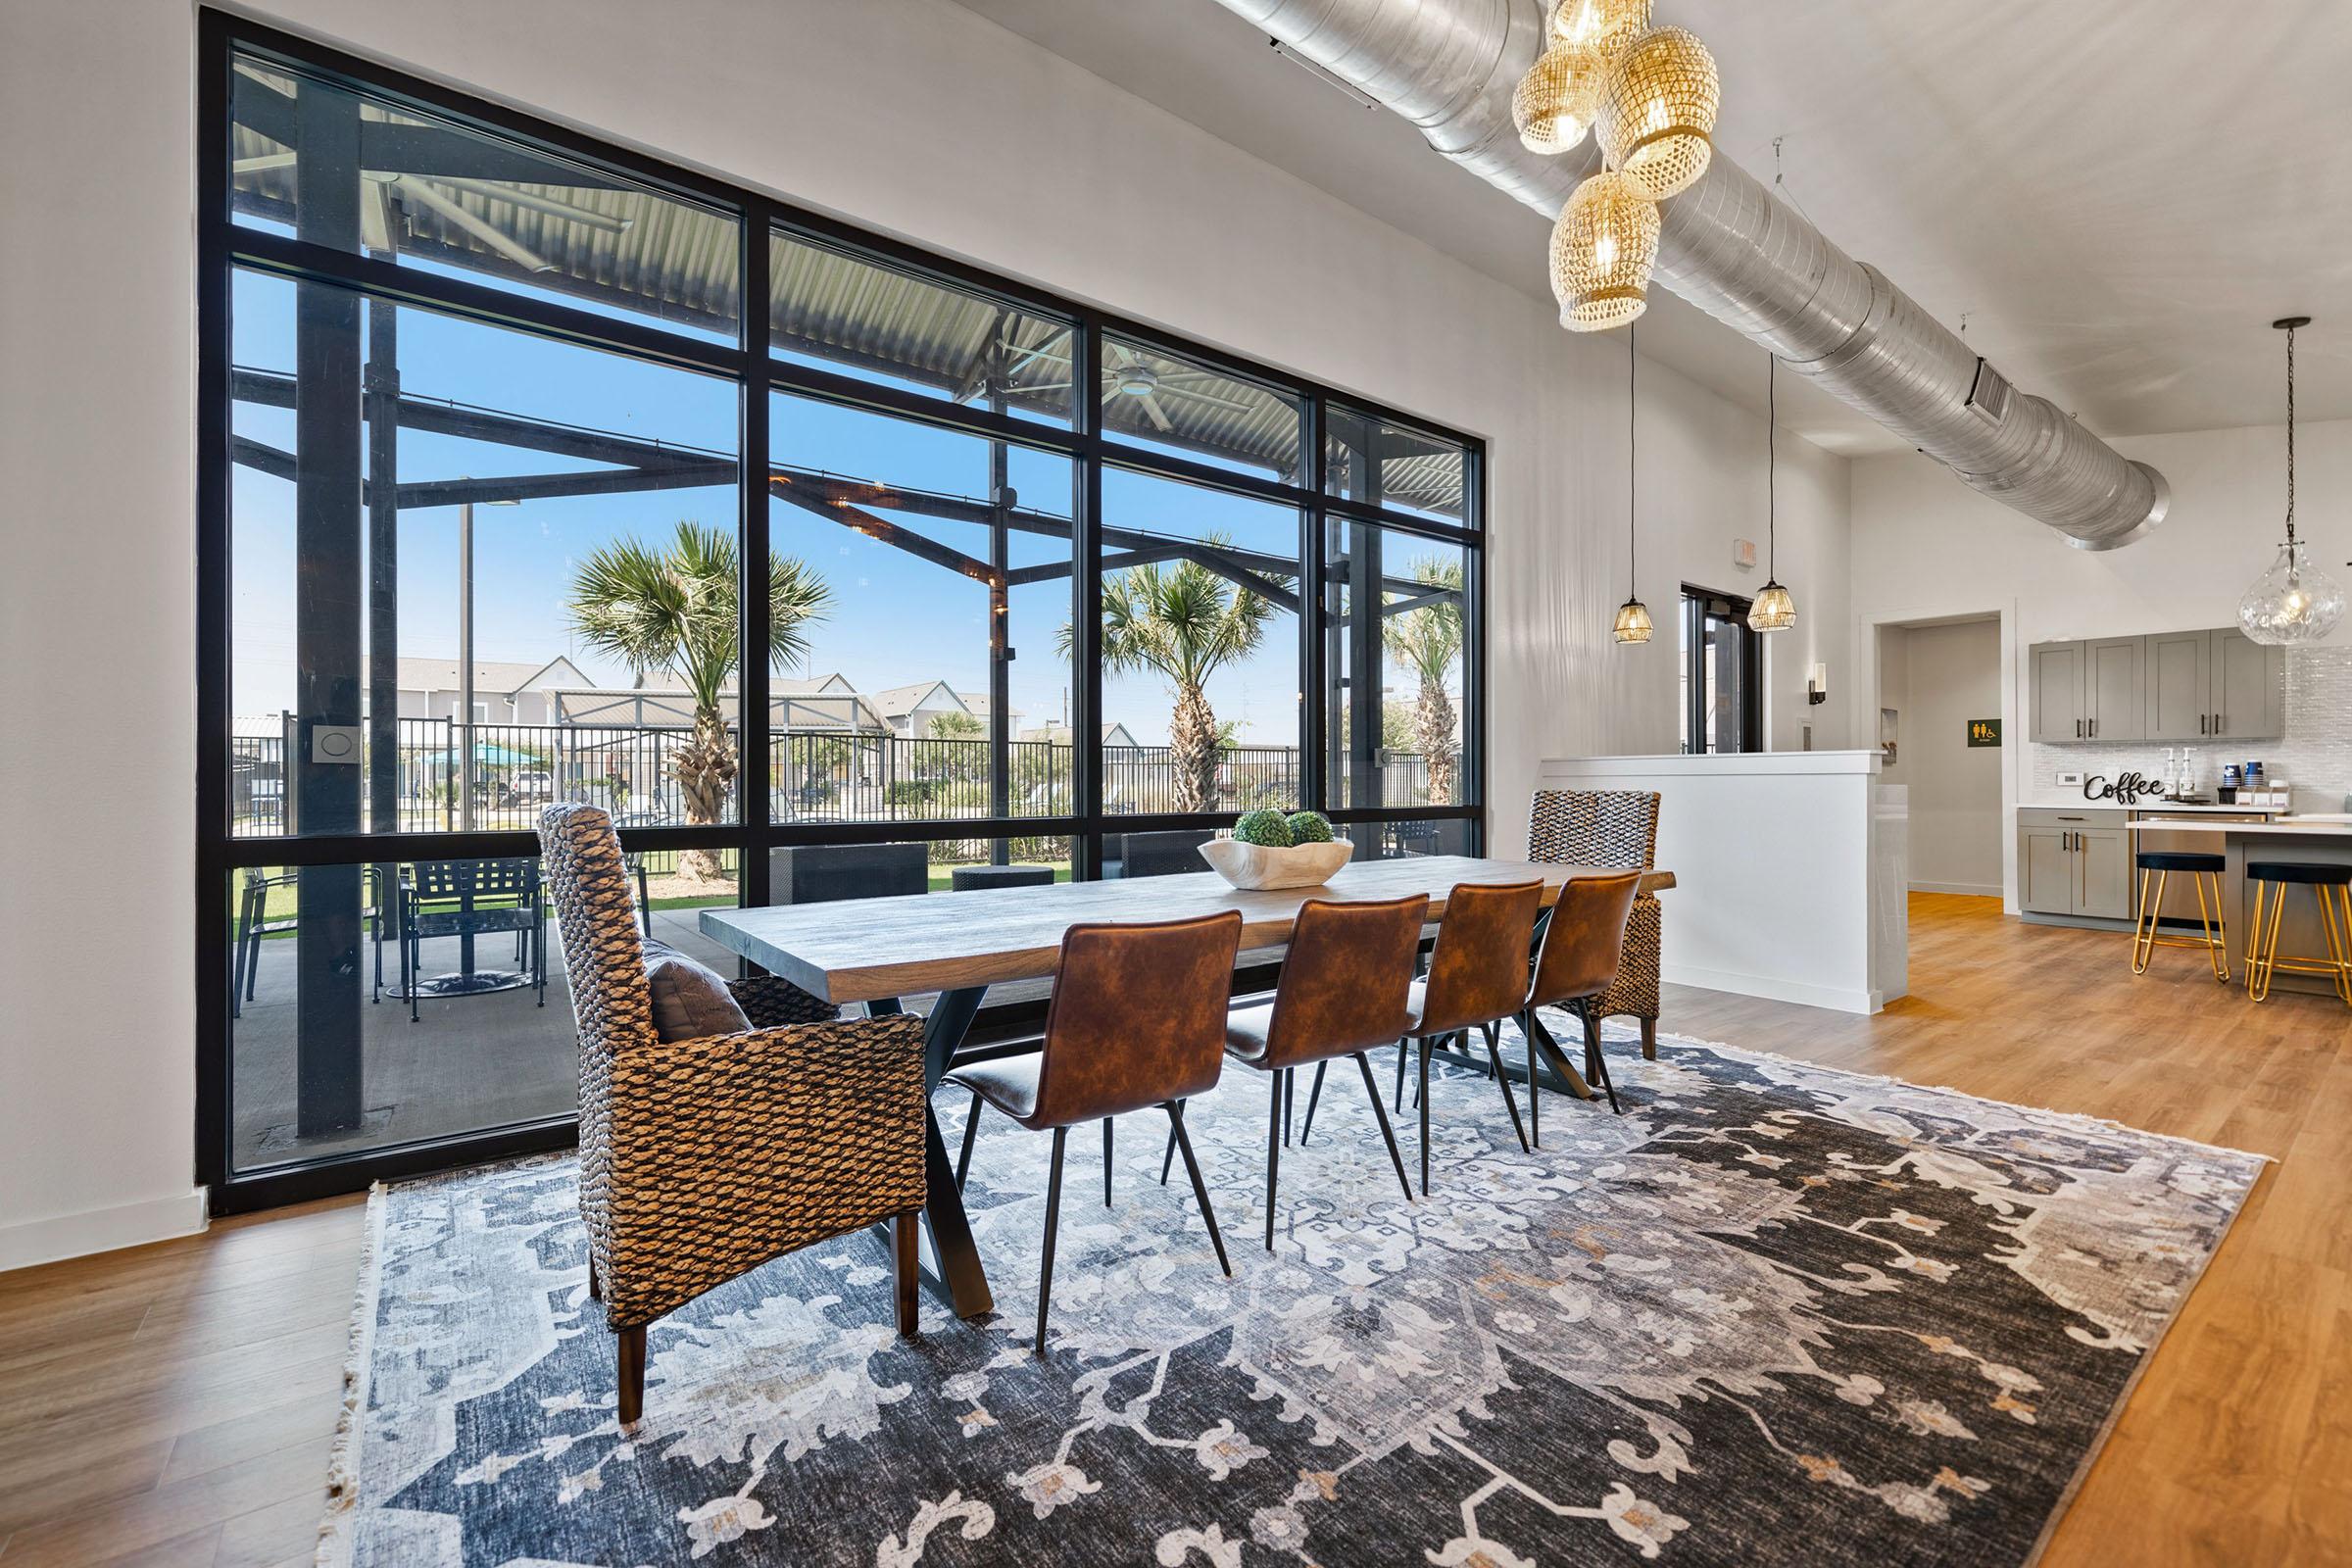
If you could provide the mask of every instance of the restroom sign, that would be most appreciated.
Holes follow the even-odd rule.
[[[1997,718],[1981,718],[1968,721],[1966,732],[1966,744],[1968,748],[1999,747],[2001,743],[2001,720]]]

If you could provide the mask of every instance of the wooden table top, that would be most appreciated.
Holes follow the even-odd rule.
[[[700,927],[710,940],[836,1004],[902,997],[1053,975],[1064,930],[1081,922],[1167,920],[1236,907],[1245,915],[1241,949],[1275,947],[1286,941],[1301,905],[1309,900],[1374,901],[1427,893],[1433,922],[1442,918],[1446,895],[1458,884],[1544,881],[1547,904],[1570,879],[1621,874],[1614,868],[1446,856],[1351,862],[1322,886],[1269,891],[1235,890],[1213,872],[845,901],[812,905],[702,909]],[[1672,872],[1644,872],[1643,891],[1673,887]]]

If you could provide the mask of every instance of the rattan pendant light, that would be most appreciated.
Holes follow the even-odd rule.
[[[1791,594],[1777,580],[1777,357],[1769,357],[1768,369],[1768,581],[1751,605],[1747,622],[1751,629],[1762,634],[1789,629],[1796,623],[1796,612]]]
[[[2287,397],[2286,410],[2287,494],[2285,539],[2269,569],[2247,590],[2237,610],[2241,628],[2252,641],[2269,645],[2303,645],[2324,638],[2341,621],[2346,606],[2344,590],[2336,581],[2310,562],[2308,544],[2297,539],[2295,517],[2295,455],[2294,332],[2311,321],[2307,317],[2287,317],[2272,323],[2286,333]]]
[[[1636,555],[1638,513],[1635,503],[1638,471],[1636,462],[1637,403],[1636,366],[1633,329],[1628,328],[1629,383],[1629,598],[1617,610],[1613,629],[1614,638],[1619,645],[1643,644],[1651,640],[1653,622],[1646,606],[1639,599]]]
[[[1623,174],[1653,200],[1663,200],[1688,188],[1705,172],[1712,155],[1711,137],[1718,114],[1720,85],[1714,61],[1702,42],[1687,29],[1667,25],[1647,31],[1625,46],[1610,69],[1594,126],[1607,166]]]
[[[1548,36],[1552,41],[1587,45],[1597,49],[1605,59],[1612,59],[1622,47],[1650,28],[1651,0],[1560,0],[1550,15]]]
[[[1609,58],[1589,44],[1554,41],[1544,50],[1518,84],[1512,99],[1512,117],[1520,138],[1530,151],[1547,155],[1568,152],[1583,140],[1598,109]]]
[[[1575,331],[1598,331],[1629,324],[1642,314],[1659,242],[1660,220],[1656,205],[1617,172],[1603,172],[1588,177],[1573,194],[1554,226],[1550,243],[1550,273],[1563,326]]]

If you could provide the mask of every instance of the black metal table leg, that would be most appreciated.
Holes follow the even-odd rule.
[[[924,1218],[940,1279],[955,1312],[967,1319],[993,1311],[993,1298],[978,1254],[940,1126],[926,1100],[926,1154],[927,1192]],[[986,987],[975,987],[942,992],[925,1023],[925,1095],[941,1081],[978,1011]],[[904,1011],[898,999],[882,999],[868,1004],[868,1012],[879,1017]]]

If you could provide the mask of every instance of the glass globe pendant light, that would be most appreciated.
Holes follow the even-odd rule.
[[[1747,622],[1751,629],[1762,634],[1789,629],[1796,623],[1796,612],[1791,595],[1777,579],[1777,356],[1769,357],[1768,379],[1768,581],[1751,605]]]
[[[2270,568],[2247,590],[2238,607],[2239,625],[2253,642],[2270,645],[2307,644],[2325,638],[2341,621],[2345,609],[2345,591],[2328,574],[2310,563],[2308,544],[2297,539],[2295,525],[2295,451],[2294,332],[2311,321],[2307,317],[2287,317],[2272,323],[2287,333],[2287,499],[2285,539]]]
[[[1617,611],[1612,633],[1619,645],[1643,644],[1650,641],[1653,629],[1651,614],[1639,598],[1635,565],[1637,513],[1635,505],[1636,464],[1636,367],[1633,330],[1628,328],[1629,374],[1629,598]]]
[[[1715,63],[1702,42],[1687,29],[1667,25],[1647,31],[1625,46],[1610,69],[1594,126],[1608,168],[1623,173],[1653,200],[1664,200],[1688,188],[1703,175],[1712,158],[1712,136],[1719,108],[1720,84]]]
[[[1575,191],[1556,221],[1550,240],[1550,269],[1553,291],[1561,307],[1561,324],[1574,332],[1599,331],[1631,323],[1646,310],[1646,292],[1659,245],[1660,221],[1656,205],[1617,172],[1605,172],[1589,176]]]

